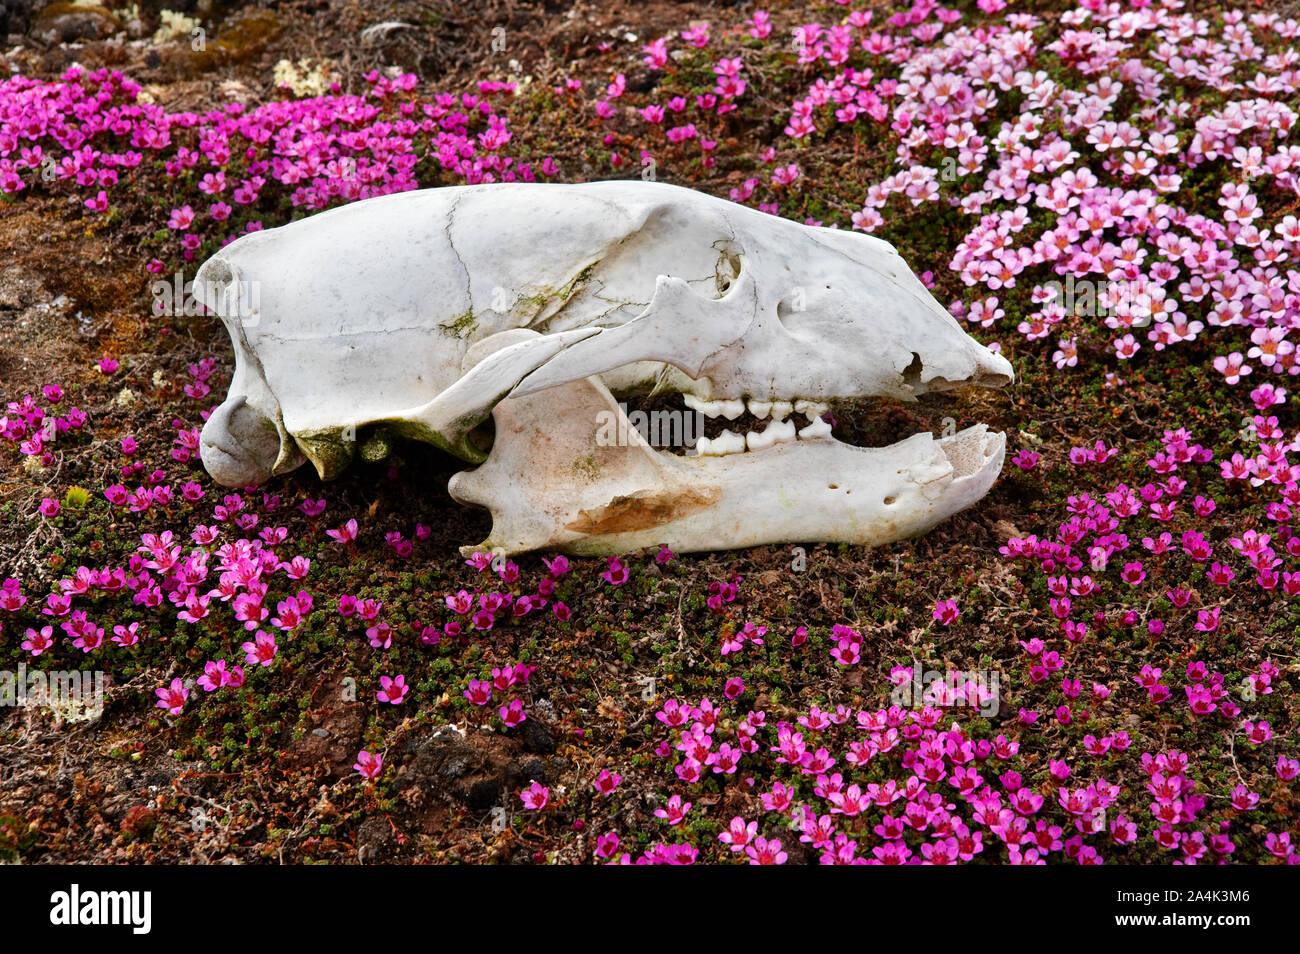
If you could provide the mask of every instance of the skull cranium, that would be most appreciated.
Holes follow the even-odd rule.
[[[1001,469],[1005,439],[980,424],[942,439],[923,432],[885,448],[859,448],[835,440],[820,416],[826,401],[864,397],[912,400],[921,393],[967,384],[1001,386],[1014,379],[1010,364],[966,335],[886,242],[863,234],[802,225],[690,190],[659,183],[617,181],[576,185],[506,184],[435,189],[370,199],[237,240],[205,263],[195,280],[195,296],[222,317],[234,342],[237,366],[228,397],[202,430],[202,461],[215,479],[232,487],[258,483],[310,460],[323,478],[336,475],[358,450],[354,437],[376,428],[432,443],[479,466],[452,479],[452,496],[492,510],[494,527],[483,547],[511,552],[547,548],[583,553],[616,553],[661,542],[680,551],[820,540],[877,544],[919,533],[984,496]],[[634,428],[618,427],[619,440],[601,440],[601,426],[627,417],[618,397],[675,393],[705,418],[749,413],[768,422],[763,432],[702,439],[690,457],[655,448]],[[477,429],[491,416],[496,431],[488,451],[480,444]],[[794,404],[811,422],[796,433]]]

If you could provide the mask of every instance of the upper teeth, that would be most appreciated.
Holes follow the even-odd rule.
[[[743,400],[732,400],[704,401],[690,394],[683,394],[683,401],[690,408],[710,418],[721,416],[733,421],[745,411],[745,404]]]
[[[761,420],[772,417],[765,430],[741,434],[725,429],[715,438],[700,437],[694,446],[698,456],[723,456],[768,448],[776,444],[800,439],[813,440],[831,437],[832,426],[820,417],[829,409],[824,403],[801,399],[792,401],[781,400],[767,401],[752,399],[747,402],[740,399],[704,400],[690,393],[683,393],[683,400],[689,408],[709,418],[723,417],[733,421],[747,410],[754,418]],[[794,420],[786,420],[794,411],[806,416],[812,422],[797,431]]]
[[[795,412],[803,414],[811,420],[819,418],[828,411],[828,405],[821,403],[804,400],[799,400],[794,403],[794,408]]]
[[[777,420],[782,420],[790,415],[792,411],[803,414],[811,420],[819,417],[827,412],[828,404],[800,399],[793,402],[783,400],[767,401],[752,399],[746,402],[740,399],[718,400],[706,400],[685,392],[682,396],[687,407],[700,413],[709,418],[723,417],[729,420],[735,420],[748,409],[749,413],[756,418],[763,419],[770,415]]]

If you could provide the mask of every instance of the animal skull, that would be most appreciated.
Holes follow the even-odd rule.
[[[491,509],[494,529],[479,549],[613,554],[660,543],[684,552],[796,541],[839,541],[876,545],[919,533],[982,497],[1000,472],[1006,440],[981,424],[942,439],[923,432],[885,448],[860,448],[835,440],[821,415],[830,400],[874,396],[910,401],[921,393],[967,384],[1002,386],[1014,380],[1010,364],[966,335],[887,243],[864,234],[805,226],[680,187],[636,180],[570,185],[513,183],[425,190],[369,199],[239,239],[203,264],[194,283],[196,298],[222,317],[235,346],[236,367],[228,397],[203,428],[201,450],[208,473],[225,486],[255,485],[310,460],[322,478],[334,477],[355,456],[382,457],[392,434],[428,441],[478,466],[451,479],[452,497]],[[762,433],[705,438],[685,457],[651,446],[628,422],[617,396],[675,394],[704,416],[772,418]],[[476,431],[491,416],[496,433],[486,451]],[[601,439],[611,420],[620,439]]]

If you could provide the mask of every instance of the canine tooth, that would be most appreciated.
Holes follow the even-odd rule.
[[[832,429],[830,424],[817,416],[809,425],[798,431],[798,437],[803,440],[808,440],[825,438],[830,436]]]
[[[748,403],[748,410],[755,418],[762,419],[766,418],[772,409],[772,402],[750,400]]]
[[[782,420],[790,415],[793,409],[793,405],[787,401],[776,401],[771,403],[771,415],[776,420]]]
[[[828,404],[804,400],[799,400],[794,403],[794,408],[795,412],[806,415],[810,420],[818,418],[828,410]]]

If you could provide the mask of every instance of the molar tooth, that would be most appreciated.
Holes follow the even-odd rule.
[[[700,413],[709,418],[714,418],[722,416],[729,420],[734,420],[744,412],[744,400],[728,400],[706,401],[692,394],[683,393],[683,400],[687,407]]]
[[[806,440],[821,439],[830,437],[832,429],[830,424],[819,417],[816,417],[811,424],[798,431],[798,435],[799,439]]]
[[[775,401],[770,404],[771,415],[776,420],[782,420],[790,415],[793,409],[793,405],[787,401]]]
[[[745,401],[738,399],[734,400],[724,400],[715,402],[722,416],[729,420],[734,420],[745,412]]]
[[[774,420],[766,429],[765,434],[771,434],[773,443],[788,442],[796,440],[796,429],[793,421],[778,421]]]
[[[683,400],[687,407],[710,418],[717,416],[716,402],[705,401],[693,394],[684,391],[682,395]]]
[[[766,448],[778,443],[796,440],[796,431],[793,421],[777,421],[773,420],[763,432],[750,432],[746,439],[748,449],[752,451]]]
[[[769,401],[760,401],[751,399],[748,403],[748,408],[751,415],[758,419],[765,419],[771,411],[773,404]]]
[[[794,408],[795,412],[803,414],[811,420],[815,420],[828,411],[828,404],[804,400],[799,400],[794,403]]]
[[[712,456],[724,456],[744,452],[746,443],[743,435],[735,433],[729,430],[723,430],[717,437],[710,441],[707,453]]]

